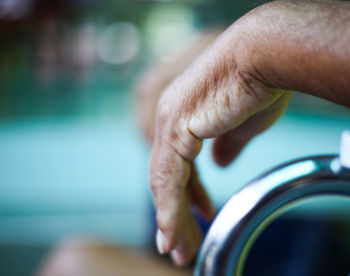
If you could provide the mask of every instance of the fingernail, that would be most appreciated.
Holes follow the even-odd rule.
[[[156,235],[156,243],[158,251],[160,254],[164,254],[166,250],[166,239],[163,233],[158,229]]]
[[[177,249],[173,249],[175,250],[172,250],[170,254],[172,259],[175,264],[179,266],[183,266],[185,263],[183,258]]]

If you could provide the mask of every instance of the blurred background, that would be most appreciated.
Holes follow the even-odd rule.
[[[138,75],[157,60],[165,64],[173,57],[167,53],[178,51],[196,43],[202,33],[208,28],[225,28],[240,16],[263,1],[197,0],[130,1],[114,0],[0,0],[0,275],[32,275],[54,244],[71,236],[91,236],[116,244],[128,246],[143,246],[149,244],[153,224],[147,173],[149,148],[138,128],[135,118],[135,95],[133,91]],[[250,143],[237,160],[226,169],[218,168],[210,159],[210,141],[206,142],[197,162],[201,176],[215,204],[218,208],[238,189],[264,171],[291,159],[313,155],[337,153],[341,131],[350,128],[350,113],[348,109],[296,92],[284,117],[270,129]],[[291,215],[317,218],[327,216],[326,210],[343,217],[350,211],[350,203],[328,200],[318,204],[308,204]]]

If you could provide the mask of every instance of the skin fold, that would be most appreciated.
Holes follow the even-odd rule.
[[[175,71],[180,74],[167,86],[163,85],[140,96],[149,99],[143,101],[144,107],[140,107],[140,111],[146,111],[148,120],[141,120],[142,129],[153,143],[150,167],[150,183],[157,212],[158,231],[156,239],[159,253],[170,253],[175,263],[181,265],[188,263],[196,254],[201,243],[201,232],[190,211],[193,205],[208,219],[213,218],[214,212],[208,196],[201,185],[193,162],[201,150],[202,140],[206,138],[215,138],[213,145],[213,158],[221,166],[228,165],[248,142],[253,137],[265,130],[277,120],[286,108],[290,95],[290,90],[295,90],[323,98],[350,108],[350,3],[341,1],[273,1],[258,7],[243,16],[222,33],[217,39],[197,57],[181,75],[179,70]]]

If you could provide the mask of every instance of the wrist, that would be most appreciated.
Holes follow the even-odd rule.
[[[230,27],[232,36],[236,42],[237,47],[234,48],[233,54],[239,65],[238,68],[243,75],[255,81],[265,88],[277,88],[290,89],[277,81],[281,78],[277,75],[279,72],[273,68],[270,62],[272,56],[276,59],[281,59],[279,49],[283,49],[282,52],[287,52],[283,48],[286,46],[284,41],[275,34],[279,32],[279,25],[271,21],[273,17],[278,17],[278,7],[279,1],[275,1],[257,7],[249,12],[239,19]],[[275,47],[277,43],[279,47]]]
[[[223,34],[221,44],[226,45],[230,45],[229,49],[225,49],[217,52],[221,55],[226,55],[228,62],[235,64],[235,67],[233,76],[248,94],[254,95],[261,99],[266,98],[274,97],[281,92],[282,87],[275,82],[273,77],[270,73],[268,67],[264,66],[266,63],[266,51],[271,51],[270,47],[271,41],[269,37],[269,31],[265,25],[266,23],[264,19],[264,11],[270,9],[266,4],[251,11],[239,19],[228,28]]]
[[[273,1],[253,9],[231,26],[235,31],[236,38],[242,41],[244,50],[243,61],[245,71],[268,87],[289,90],[295,90],[323,98],[350,107],[349,87],[350,83],[349,66],[349,46],[350,8],[350,3],[342,1],[323,1],[315,2],[293,1]]]

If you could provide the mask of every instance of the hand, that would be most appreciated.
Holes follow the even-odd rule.
[[[287,104],[290,96],[289,92],[277,88],[297,90],[327,99],[350,107],[350,84],[350,47],[350,4],[342,1],[274,1],[257,8],[240,19],[229,28],[180,76],[163,93],[158,105],[150,169],[150,180],[156,206],[159,230],[157,234],[157,245],[161,253],[171,252],[174,261],[180,265],[188,262],[198,250],[201,241],[199,228],[191,214],[191,206],[197,207],[205,217],[210,218],[214,214],[208,198],[200,184],[193,162],[200,151],[203,139],[214,137],[213,154],[215,161],[220,165],[226,165],[231,162],[249,140],[267,128],[281,115]]]
[[[162,96],[158,106],[155,137],[153,146],[150,170],[150,180],[156,206],[158,226],[157,241],[158,248],[161,253],[170,252],[175,263],[182,265],[190,261],[198,250],[201,242],[201,232],[191,213],[191,207],[195,206],[205,218],[209,219],[214,217],[214,210],[205,191],[199,181],[193,161],[201,149],[202,139],[216,137],[213,146],[213,155],[216,162],[223,166],[229,164],[251,138],[266,129],[281,115],[287,104],[290,96],[288,92],[272,89],[256,78],[246,69],[248,64],[243,61],[240,43],[233,42],[232,48],[238,49],[234,60],[220,56],[225,51],[217,51],[221,47],[226,47],[228,41],[221,37],[182,75],[173,82],[166,90]]]
[[[170,83],[176,79],[206,47],[216,39],[223,30],[221,29],[211,29],[196,35],[197,39],[195,39],[186,45],[179,45],[166,54],[167,59],[165,61],[161,60],[157,62],[149,68],[140,76],[136,82],[135,90],[136,98],[136,109],[137,117],[141,130],[148,141],[152,143],[154,136],[156,112],[159,99],[164,91]]]

